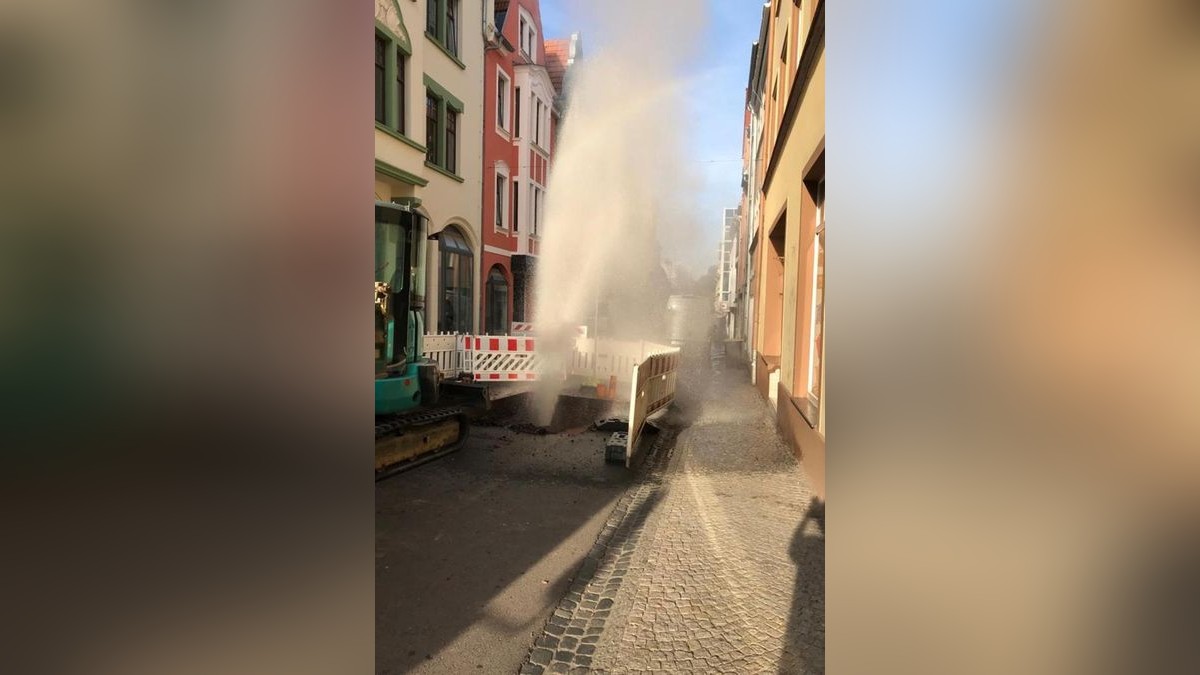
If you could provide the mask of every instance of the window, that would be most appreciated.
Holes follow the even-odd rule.
[[[519,37],[520,52],[530,61],[536,63],[537,55],[537,32],[532,17],[525,10],[520,10]]]
[[[452,110],[447,110],[445,115],[446,121],[446,146],[444,167],[452,173],[456,173],[457,165],[456,159],[457,153],[457,121],[458,113]]]
[[[402,134],[406,134],[407,102],[406,88],[407,50],[381,24],[377,24],[375,36],[375,122]]]
[[[531,214],[531,223],[530,232],[531,236],[536,236],[537,230],[537,190],[536,186],[530,185],[530,192],[529,207]]]
[[[499,229],[506,229],[507,201],[508,190],[507,179],[503,174],[497,172],[495,180],[495,204],[494,208],[495,216],[495,227]]]
[[[397,130],[402,134],[406,133],[406,126],[405,122],[407,107],[405,79],[405,75],[407,67],[407,60],[406,56],[398,51],[397,54],[396,77],[397,101],[398,101],[397,112]]]
[[[458,127],[459,119],[464,106],[451,94],[426,75],[425,79],[426,89],[426,159],[427,163],[453,173],[457,173]]]
[[[530,185],[530,200],[529,207],[531,211],[531,220],[530,235],[536,237],[539,233],[539,227],[542,215],[544,193],[536,186]]]
[[[533,138],[534,143],[541,144],[541,130],[542,108],[542,104],[540,100],[534,96],[535,103],[534,107],[535,111],[535,128]]]
[[[446,28],[444,38],[445,45],[451,54],[458,55],[458,39],[457,16],[457,8],[458,0],[444,0],[446,9]]]
[[[517,233],[519,230],[519,181],[515,179],[513,180],[512,201],[512,221],[511,219],[513,233]]]
[[[443,229],[438,238],[441,262],[439,276],[441,289],[438,326],[439,331],[448,332],[469,333],[473,332],[473,255],[464,235],[454,225]]]
[[[375,122],[386,123],[386,55],[388,44],[384,38],[376,33],[375,40]]]
[[[509,323],[508,318],[509,288],[506,276],[499,265],[495,265],[491,269],[487,278],[485,294],[486,300],[485,310],[486,314],[485,318],[486,332],[492,335],[502,335],[508,333]]]
[[[508,108],[510,81],[508,77],[498,68],[497,73],[496,124],[500,128],[508,132]]]
[[[810,359],[808,394],[811,403],[819,407],[822,394],[823,372],[824,275],[825,235],[825,211],[824,204],[825,182],[822,178],[817,185],[815,198],[816,206],[817,225],[814,243],[813,285],[811,322]]]
[[[427,92],[426,103],[426,133],[427,161],[437,164],[439,160],[439,147],[438,138],[440,134],[439,113],[441,106],[441,99],[432,94]]]
[[[518,86],[515,90],[514,103],[514,114],[513,135],[520,138],[521,132],[520,122],[521,120],[521,90]]]
[[[427,36],[442,46],[448,52],[454,56],[458,56],[459,35],[458,20],[458,6],[459,0],[427,0],[426,27]]]

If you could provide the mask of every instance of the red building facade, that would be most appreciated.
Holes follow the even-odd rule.
[[[541,23],[539,0],[492,0],[494,24],[485,27],[486,46],[484,78],[482,263],[480,267],[482,295],[480,325],[487,334],[508,334],[512,322],[532,322],[533,282],[540,239],[544,225],[545,196],[562,102],[560,95],[563,76],[571,61],[569,50],[555,47],[548,56]]]

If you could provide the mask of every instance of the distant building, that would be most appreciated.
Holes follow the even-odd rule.
[[[480,269],[484,300],[480,314],[482,331],[492,334],[508,333],[511,322],[532,320],[534,277],[545,215],[545,193],[556,144],[556,129],[561,119],[561,96],[555,76],[564,79],[570,63],[560,63],[557,56],[551,56],[544,41],[538,0],[486,0],[484,34],[486,49],[483,82],[483,249]]]
[[[714,309],[725,322],[725,336],[727,340],[739,340],[736,316],[736,305],[738,277],[737,272],[737,262],[740,256],[738,249],[740,215],[736,207],[723,210],[723,221],[722,234],[719,246]]]
[[[759,39],[752,48],[747,97],[743,208],[747,221],[746,257],[753,379],[775,409],[779,427],[813,479],[819,493],[824,497],[825,433],[824,265],[825,257],[825,119],[824,0],[772,0],[763,7]]]

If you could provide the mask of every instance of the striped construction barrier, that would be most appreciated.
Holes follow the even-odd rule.
[[[536,324],[532,322],[511,322],[510,334],[514,336],[530,336],[536,333]],[[589,328],[585,325],[580,325],[575,328],[577,337],[587,337]]]
[[[551,376],[564,379],[578,377],[585,381],[607,381],[610,377],[621,383],[623,391],[631,391],[631,404],[648,395],[650,399],[643,401],[645,412],[631,414],[631,419],[641,419],[670,403],[674,396],[674,374],[680,364],[680,349],[644,341],[597,340],[584,337],[577,338],[570,355],[538,354],[539,338],[522,336],[452,335],[426,335],[425,356],[437,362],[445,377],[453,378],[459,375],[475,382],[532,382]],[[624,384],[633,381],[632,390],[626,390]],[[636,443],[638,431],[630,433]],[[669,380],[669,388],[659,383]]]
[[[504,336],[475,336],[469,340],[471,354],[470,358],[472,379],[476,381],[529,381],[539,379],[543,359],[536,353],[536,338]]]

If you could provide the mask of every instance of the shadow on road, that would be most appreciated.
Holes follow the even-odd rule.
[[[792,540],[790,555],[796,565],[796,580],[779,673],[787,675],[804,675],[824,673],[825,640],[824,627],[825,616],[824,543],[824,503],[814,497]]]
[[[594,542],[597,531],[613,502],[632,483],[634,476],[623,468],[603,463],[603,435],[539,436],[516,434],[502,428],[477,428],[461,451],[376,485],[376,673],[391,675],[408,672],[494,672],[511,667],[514,672],[525,655],[532,632],[540,628],[555,600],[567,591],[566,570],[574,570]]]

